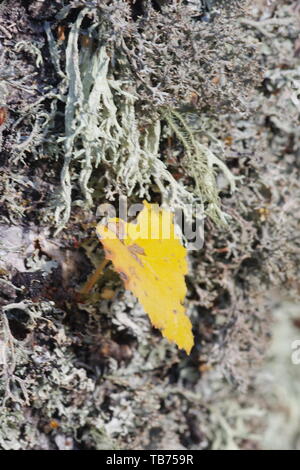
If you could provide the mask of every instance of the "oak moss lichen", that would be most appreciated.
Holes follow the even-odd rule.
[[[270,445],[273,415],[275,422],[283,400],[277,387],[271,398],[268,365],[258,373],[256,366],[264,355],[269,342],[272,304],[287,290],[297,296],[299,272],[299,136],[298,130],[299,46],[299,1],[280,0],[276,2],[166,1],[31,1],[12,0],[1,3],[0,32],[3,44],[0,106],[7,108],[7,119],[1,127],[2,141],[0,188],[1,193],[0,296],[1,315],[0,354],[1,378],[0,447],[6,449],[99,449],[103,448],[252,449]],[[177,208],[197,199],[206,211],[204,248],[190,254],[187,307],[198,343],[188,358],[153,330],[140,306],[109,268],[85,303],[78,303],[77,291],[103,255],[94,233],[96,205],[107,200],[116,200],[120,193],[135,201],[145,197]],[[285,446],[297,447],[295,420],[286,435]],[[292,415],[298,419],[292,384],[287,385]],[[214,224],[225,216],[228,225]],[[281,323],[292,321],[281,312]],[[297,313],[290,326],[297,329]],[[232,194],[228,181],[238,189]],[[54,225],[61,233],[53,237]],[[268,435],[262,440],[267,423]]]
[[[196,117],[209,107],[211,115],[217,105],[222,112],[245,107],[242,97],[232,87],[231,76],[243,81],[240,67],[230,60],[234,50],[235,58],[237,53],[233,46],[238,29],[224,30],[223,37],[210,42],[216,28],[223,28],[222,21],[211,27],[193,19],[190,7],[186,5],[163,3],[158,10],[149,4],[144,15],[133,20],[132,7],[127,2],[117,1],[91,5],[80,2],[72,2],[56,15],[58,22],[67,22],[71,14],[76,14],[77,18],[69,27],[67,40],[56,41],[50,26],[46,24],[48,45],[53,63],[60,80],[57,87],[57,103],[62,102],[64,106],[64,128],[59,136],[55,136],[56,145],[49,146],[50,153],[64,158],[61,173],[61,192],[55,203],[55,220],[60,230],[70,218],[72,199],[72,188],[77,185],[82,195],[75,203],[89,207],[95,205],[94,190],[90,184],[92,176],[99,175],[103,196],[112,201],[120,194],[150,199],[150,191],[157,187],[161,201],[172,209],[181,208],[190,219],[193,215],[186,209],[194,202],[202,205],[203,211],[217,222],[226,223],[225,215],[221,211],[215,172],[217,168],[225,173],[234,190],[234,178],[225,164],[203,143],[186,118],[186,109],[196,111]],[[192,180],[187,184],[176,180],[167,167],[164,149],[166,136],[173,134],[182,148],[184,168]],[[221,39],[226,52],[226,60],[219,57],[217,52]],[[255,69],[254,62],[250,60],[244,84],[248,82],[251,68]],[[250,56],[254,53],[252,44],[243,44]],[[199,103],[193,107],[192,101],[199,98]],[[226,65],[227,71],[225,77],[223,69]]]

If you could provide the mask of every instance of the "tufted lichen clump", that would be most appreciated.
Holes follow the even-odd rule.
[[[298,367],[291,363],[290,344],[299,334],[299,175],[299,0],[255,1],[195,0],[105,0],[101,1],[37,0],[6,0],[0,4],[0,145],[0,449],[254,449],[278,447],[299,448]],[[115,208],[124,195],[133,203],[145,198],[173,209],[182,207],[188,220],[194,219],[189,203],[198,203],[204,215],[204,246],[190,251],[185,307],[193,326],[195,344],[189,356],[165,340],[150,324],[141,306],[108,265],[86,299],[81,294],[83,285],[105,256],[95,235],[98,205],[110,201]],[[285,431],[284,439],[278,440],[278,429]]]
[[[224,37],[215,40],[213,46],[209,43],[211,27],[193,19],[193,9],[186,5],[165,3],[157,10],[149,4],[145,16],[134,17],[134,6],[119,2],[103,2],[97,6],[86,6],[79,10],[80,3],[72,3],[61,10],[56,17],[59,22],[67,21],[70,14],[76,12],[77,18],[70,26],[67,40],[55,40],[51,27],[47,23],[46,30],[51,58],[59,78],[58,89],[55,99],[56,108],[62,101],[64,122],[60,135],[49,141],[49,152],[64,159],[61,174],[61,192],[55,203],[55,219],[60,229],[66,224],[70,216],[74,187],[80,188],[83,199],[79,196],[75,203],[82,205],[83,201],[90,207],[95,204],[94,189],[91,184],[91,178],[98,176],[98,183],[103,189],[106,199],[113,200],[120,194],[150,199],[150,192],[157,188],[161,201],[172,209],[181,208],[190,220],[193,215],[190,207],[192,203],[201,204],[202,211],[216,222],[226,223],[226,217],[221,210],[216,179],[216,169],[222,170],[229,181],[231,190],[235,187],[234,177],[221,159],[204,143],[188,121],[188,115],[193,111],[195,120],[208,106],[212,115],[216,107],[229,110],[246,107],[242,99],[229,83],[230,74],[240,76],[240,68],[231,64],[230,59],[233,49],[232,29],[224,32],[228,55],[225,61],[218,57],[218,41],[224,41]],[[165,152],[166,140],[172,137],[178,141],[184,172],[190,181],[177,180],[167,166]],[[246,44],[249,54],[253,54],[253,46]],[[225,62],[231,72],[222,73]],[[222,20],[213,27],[223,28]],[[194,52],[198,49],[202,51],[201,56]],[[221,60],[216,68],[216,60]],[[232,94],[232,102],[227,98]],[[218,154],[224,154],[221,149]]]

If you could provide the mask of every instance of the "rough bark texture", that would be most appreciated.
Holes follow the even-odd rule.
[[[293,303],[299,294],[299,182],[300,2],[293,0],[243,2],[227,1],[110,0],[94,1],[7,0],[0,4],[0,259],[0,401],[0,449],[229,449],[284,448],[299,449],[299,367],[290,363],[291,342],[299,336],[299,312]],[[109,202],[116,205],[125,195],[131,203],[147,199],[174,210],[181,207],[188,222],[194,220],[188,204],[199,203],[205,215],[204,247],[189,253],[187,312],[193,323],[196,345],[189,357],[155,331],[131,292],[125,292],[121,279],[108,267],[86,300],[77,293],[104,256],[95,234],[98,204]],[[285,441],[278,442],[279,429],[284,429]]]

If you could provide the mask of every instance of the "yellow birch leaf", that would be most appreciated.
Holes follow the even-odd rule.
[[[175,343],[189,354],[194,342],[191,322],[185,313],[184,300],[186,293],[186,286],[184,276],[188,271],[186,256],[186,250],[181,244],[175,232],[172,214],[160,208],[155,204],[150,204],[144,201],[144,208],[138,215],[136,223],[126,223],[123,219],[113,218],[109,219],[106,225],[100,223],[97,227],[97,233],[105,250],[106,258],[112,261],[114,268],[120,275],[127,289],[131,291],[138,299],[140,303],[148,314],[153,325],[161,330],[164,337]]]

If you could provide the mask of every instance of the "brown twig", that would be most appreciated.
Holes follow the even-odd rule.
[[[88,279],[83,287],[80,291],[80,294],[84,295],[89,294],[92,289],[96,283],[103,273],[104,267],[108,264],[109,260],[105,259],[104,259]]]

